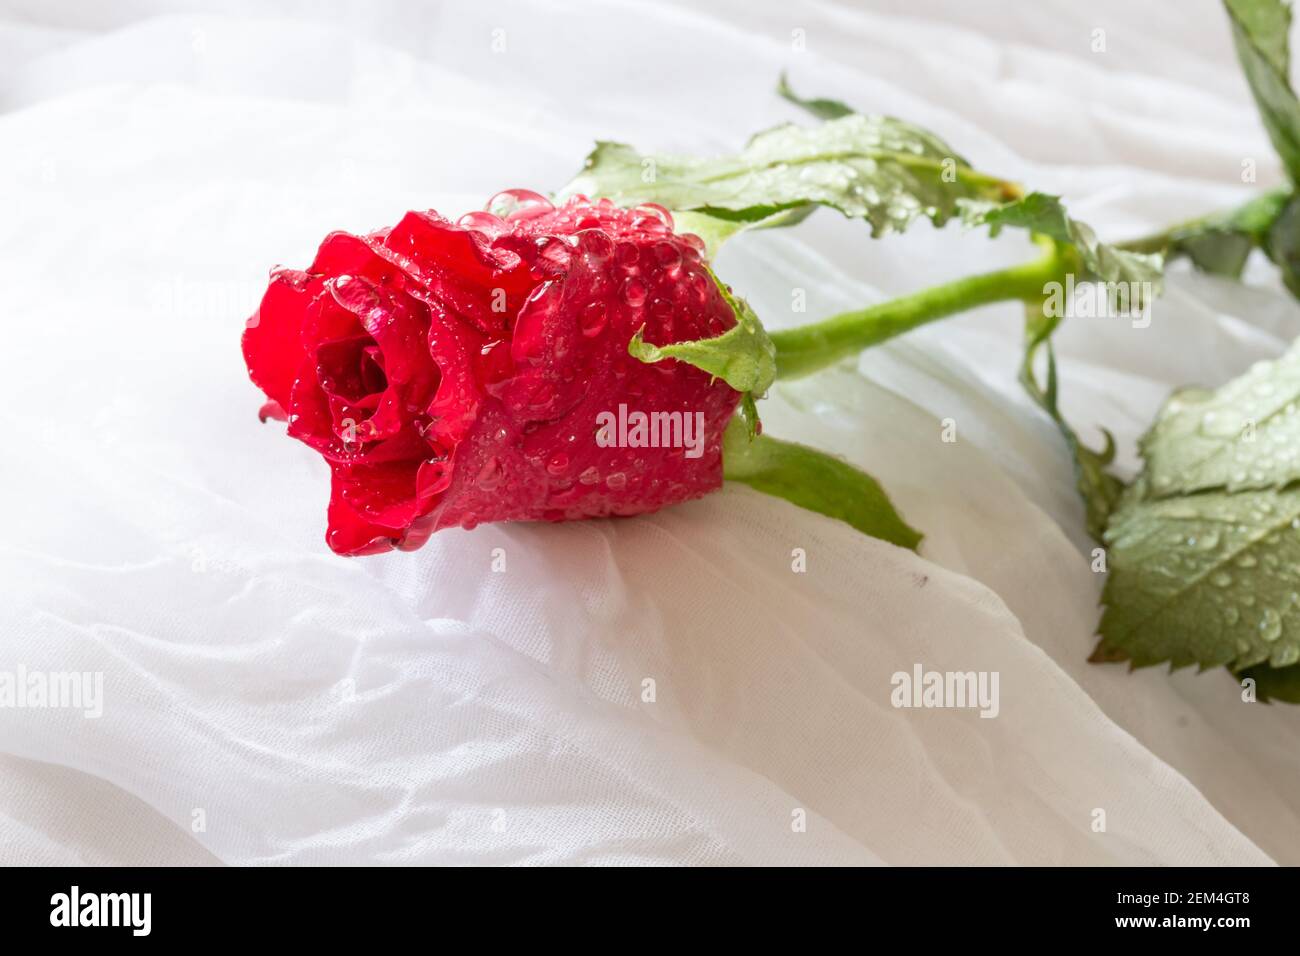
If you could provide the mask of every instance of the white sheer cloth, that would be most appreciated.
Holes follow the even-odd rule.
[[[1244,198],[1242,160],[1255,162],[1260,187],[1280,180],[1214,2],[972,4],[893,0],[861,4],[647,3],[345,4],[328,21],[294,3],[0,3],[0,276],[6,337],[0,361],[9,415],[0,481],[0,669],[103,672],[103,712],[0,708],[0,862],[251,863],[1300,863],[1300,709],[1244,704],[1230,677],[1089,666],[1099,587],[1062,443],[1017,387],[1018,309],[996,306],[915,333],[814,378],[778,387],[764,407],[767,431],[840,452],[876,474],[926,538],[918,557],[742,487],[642,519],[443,532],[418,553],[345,561],[323,546],[326,470],[314,453],[255,420],[260,396],[245,378],[238,337],[272,263],[305,264],[325,232],[390,224],[411,207],[462,213],[507,186],[554,189],[568,180],[597,136],[678,152],[732,149],[754,130],[800,116],[771,93],[782,68],[807,95],[832,95],[935,128],[976,164],[1072,199],[1072,210],[1111,237],[1133,234]],[[1068,324],[1058,341],[1066,410],[1081,426],[1108,425],[1131,468],[1134,441],[1172,385],[1221,382],[1300,334],[1300,311],[1261,267],[1251,289],[1179,271],[1146,330],[1101,320]],[[724,250],[717,267],[774,328],[1032,255],[1025,239],[928,228],[873,243],[863,226],[823,212],[795,231],[746,235]],[[1000,711],[894,709],[890,676],[914,666],[999,673]]]

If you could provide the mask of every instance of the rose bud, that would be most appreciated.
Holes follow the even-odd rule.
[[[741,397],[726,374],[665,357],[664,347],[718,337],[737,325],[739,307],[707,269],[697,237],[674,233],[672,216],[656,205],[625,209],[577,196],[557,208],[538,194],[515,189],[454,223],[433,213],[408,213],[395,227],[359,237],[336,231],[325,239],[308,271],[277,270],[243,337],[243,351],[251,378],[269,398],[264,414],[287,418],[289,434],[320,452],[332,471],[327,543],[337,553],[355,555],[418,547],[438,529],[507,520],[561,520],[644,513],[711,492],[722,484],[721,436]]]

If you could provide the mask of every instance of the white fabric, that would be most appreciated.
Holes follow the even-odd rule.
[[[325,232],[391,224],[409,207],[461,213],[503,187],[558,188],[598,136],[694,153],[736,147],[750,132],[798,115],[771,92],[783,67],[798,89],[933,127],[978,165],[1062,194],[1106,236],[1129,235],[1243,198],[1242,159],[1256,161],[1260,187],[1280,181],[1214,2],[973,4],[892,0],[862,4],[648,3],[346,4],[322,18],[321,5],[136,1],[117,5],[8,0],[0,5],[0,244],[7,438],[0,480],[0,669],[103,671],[104,711],[0,709],[0,862],[255,863],[1300,863],[1300,710],[1244,703],[1229,676],[1089,666],[1099,587],[1062,443],[1017,387],[1018,309],[995,306],[915,333],[817,377],[777,388],[764,407],[767,431],[842,453],[874,472],[926,538],[919,557],[741,487],[643,519],[443,532],[418,553],[345,561],[324,549],[325,466],[274,423],[259,427],[237,340],[272,263],[304,264]],[[1147,329],[1081,319],[1061,331],[1059,352],[1067,414],[1112,429],[1131,469],[1134,441],[1172,385],[1221,382],[1300,334],[1300,311],[1261,267],[1250,289],[1180,271]],[[776,327],[1030,256],[1025,240],[926,228],[873,243],[862,226],[823,212],[795,231],[745,235],[723,251],[718,269]],[[999,673],[1000,712],[894,709],[889,675],[913,667]],[[956,421],[957,442],[939,440],[943,418]],[[806,291],[807,313],[792,314],[793,289]],[[806,551],[807,573],[792,572],[792,549]]]

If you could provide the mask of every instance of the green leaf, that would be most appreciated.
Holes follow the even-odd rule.
[[[1212,490],[1280,489],[1300,478],[1300,344],[1296,344],[1277,361],[1257,363],[1250,371],[1215,391],[1183,390],[1171,397],[1139,444],[1147,464],[1147,485],[1153,498]]]
[[[1278,668],[1262,666],[1245,669],[1236,675],[1239,679],[1247,677],[1252,678],[1256,681],[1256,692],[1258,701],[1267,703],[1274,700],[1300,704],[1300,664]]]
[[[1271,69],[1285,77],[1289,74],[1289,62],[1288,39],[1291,21],[1291,12],[1288,4],[1279,0],[1225,0],[1225,6],[1233,22],[1234,38],[1239,31],[1255,52]]]
[[[1262,248],[1277,265],[1290,292],[1300,298],[1300,203],[1287,188],[1273,190],[1237,209],[1205,217],[1172,228],[1154,236],[1124,244],[1128,249],[1148,252],[1163,251],[1170,257],[1187,256],[1200,270],[1239,279],[1251,249]],[[1291,22],[1291,7],[1281,0],[1224,0],[1239,60],[1266,129],[1291,182],[1300,182],[1300,102],[1290,84],[1288,39]]]
[[[1281,231],[1275,233],[1281,214],[1289,208],[1290,189],[1281,189],[1268,192],[1235,209],[1208,217],[1170,231],[1166,255],[1170,257],[1181,255],[1188,257],[1199,270],[1239,279],[1250,251],[1257,247],[1264,248],[1271,257],[1285,259],[1294,255],[1297,246],[1293,224],[1281,225]]]
[[[1124,496],[1105,533],[1110,573],[1101,600],[1106,607],[1100,626],[1105,650],[1141,666],[1167,661],[1175,665],[1225,666],[1257,679],[1261,699],[1297,700],[1295,675],[1271,669],[1300,670],[1300,455],[1297,400],[1300,396],[1300,347],[1299,343],[1278,361],[1262,363],[1217,390],[1186,388],[1172,395],[1139,445],[1146,464],[1143,473]]]
[[[1230,230],[1206,230],[1192,233],[1180,238],[1172,239],[1165,254],[1169,258],[1185,256],[1202,272],[1234,278],[1240,278],[1246,262],[1255,244],[1248,235]]]
[[[1069,217],[1059,197],[1034,192],[1017,201],[996,205],[985,203],[963,202],[963,216],[969,225],[987,225],[995,236],[1005,226],[1027,229],[1032,233],[1045,236],[1073,248],[1077,253],[1086,279],[1108,282],[1147,283],[1151,293],[1158,294],[1162,285],[1163,261],[1161,255],[1136,252],[1100,242],[1091,227]]]
[[[1099,630],[1108,648],[1126,653],[1136,667],[1168,661],[1176,667],[1192,664],[1239,669],[1267,662],[1271,667],[1289,667],[1300,660],[1300,490],[1229,493],[1213,492],[1158,499],[1148,498],[1141,480],[1125,496],[1106,533],[1109,574],[1101,601],[1106,605]]]
[[[764,395],[775,379],[776,372],[775,347],[754,312],[744,300],[734,295],[710,270],[710,275],[736,316],[737,324],[720,336],[659,346],[644,342],[642,335],[643,329],[637,331],[628,344],[629,354],[643,362],[653,363],[668,359],[675,359],[701,369],[722,380],[738,391],[757,397]]]
[[[1289,57],[1287,45],[1291,19],[1290,6],[1280,0],[1225,0],[1224,4],[1230,19],[1237,54],[1263,121],[1276,151],[1293,182],[1300,180],[1300,105],[1289,83]]]
[[[974,170],[943,141],[923,129],[890,117],[848,114],[811,128],[785,125],[755,135],[738,155],[710,158],[644,155],[624,143],[600,142],[587,159],[584,170],[560,194],[560,200],[575,193],[607,197],[624,206],[653,201],[678,214],[686,212],[680,230],[698,232],[713,251],[719,243],[740,229],[792,224],[822,205],[837,209],[847,217],[867,220],[875,237],[890,230],[901,231],[922,216],[941,226],[957,211],[958,200],[1002,201],[1020,195],[1015,185]]]
[[[1283,221],[1283,213],[1288,211],[1293,203],[1290,186],[1271,190],[1234,209],[1211,214],[1174,226],[1154,235],[1117,244],[1117,248],[1135,252],[1161,254],[1168,260],[1186,256],[1200,271],[1239,279],[1251,249],[1261,248],[1279,265],[1289,265],[1289,274],[1294,275],[1300,263],[1300,229],[1296,229],[1297,217],[1293,214]]]
[[[723,452],[724,478],[744,483],[762,492],[782,498],[802,508],[840,520],[868,535],[914,550],[923,536],[899,516],[882,487],[872,478],[841,459],[809,447],[761,435],[751,438],[744,422],[737,416],[732,419],[724,435]]]
[[[1294,297],[1300,298],[1300,198],[1292,197],[1282,207],[1269,226],[1267,236],[1263,244],[1266,252],[1278,268],[1285,285]]]
[[[834,119],[853,114],[855,110],[840,101],[826,98],[816,98],[808,99],[797,96],[789,85],[786,75],[783,71],[780,76],[777,91],[780,96],[800,107],[820,119]]]

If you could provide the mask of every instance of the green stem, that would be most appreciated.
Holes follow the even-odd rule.
[[[771,338],[776,347],[777,377],[787,379],[809,374],[871,346],[935,320],[982,305],[1009,300],[1030,301],[1044,297],[1046,283],[1063,280],[1073,261],[1073,251],[1042,239],[1039,244],[1047,251],[1040,259],[998,271],[967,277],[862,309],[845,312],[814,324],[772,333]]]

